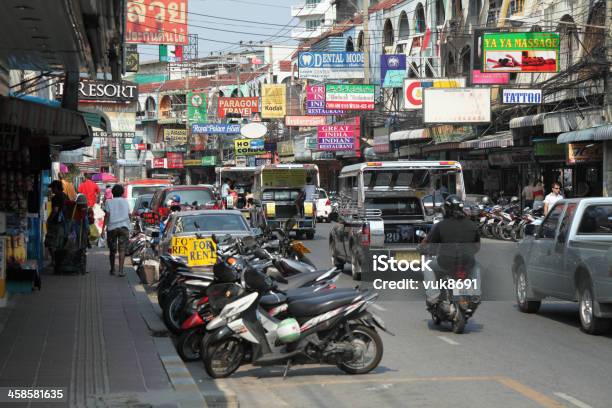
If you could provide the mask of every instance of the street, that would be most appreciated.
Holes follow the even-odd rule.
[[[544,303],[539,314],[529,315],[518,312],[515,305],[510,267],[516,244],[485,239],[478,259],[483,267],[483,298],[496,300],[483,302],[469,323],[464,334],[454,335],[448,325],[433,326],[422,300],[377,302],[369,309],[384,319],[387,327],[395,336],[383,333],[384,355],[380,366],[370,375],[350,376],[331,366],[299,366],[291,369],[286,379],[282,378],[284,367],[242,367],[229,379],[217,380],[215,385],[222,389],[233,389],[241,405],[250,407],[281,406],[311,407],[316,406],[354,407],[391,406],[438,407],[447,405],[455,407],[488,407],[492,406],[515,407],[610,407],[609,370],[612,365],[612,335],[590,336],[580,331],[576,304],[561,302]],[[329,267],[328,235],[331,224],[318,224],[315,241],[304,241],[312,252],[311,257],[320,268]],[[200,362],[187,364],[195,381],[202,386],[210,381]],[[346,273],[338,282],[339,287],[355,286],[347,268]]]

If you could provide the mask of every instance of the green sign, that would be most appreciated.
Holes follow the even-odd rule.
[[[207,123],[207,97],[206,92],[191,92],[187,94],[188,118],[189,124],[196,123]]]
[[[124,150],[132,150],[132,144],[126,143],[122,146],[124,146]]]
[[[306,137],[305,139],[305,143],[306,149],[313,150],[317,150],[317,137]]]
[[[216,164],[216,156],[206,156],[202,157],[202,166],[215,166]]]
[[[558,33],[546,32],[526,32],[522,33],[485,33],[482,40],[483,54],[483,72],[544,72],[553,73],[559,71],[559,63],[560,41]]]

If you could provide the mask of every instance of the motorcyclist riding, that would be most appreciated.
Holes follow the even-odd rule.
[[[423,253],[437,256],[436,262],[432,263],[434,272],[424,271],[424,280],[435,281],[451,273],[459,266],[466,267],[469,272],[474,268],[475,264],[474,256],[480,248],[480,237],[477,225],[466,216],[462,199],[456,195],[450,195],[445,199],[443,208],[444,218],[441,222],[435,224],[419,246],[419,250]],[[440,301],[440,290],[428,292],[426,301],[428,310]]]

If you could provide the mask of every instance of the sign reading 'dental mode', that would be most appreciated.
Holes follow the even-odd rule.
[[[262,118],[283,118],[286,113],[286,84],[269,84],[262,86]]]
[[[195,123],[191,125],[191,130],[193,134],[239,134],[241,130],[241,124],[212,123],[205,124],[199,123]]]
[[[515,105],[522,104],[542,104],[542,89],[502,89],[502,104],[511,104]]]
[[[243,117],[250,117],[254,113],[259,112],[259,97],[242,97],[238,98],[220,97],[218,101],[218,118],[225,118],[227,113],[232,113],[239,114]]]
[[[126,9],[127,13],[125,31],[125,43],[162,44],[175,44],[184,45],[188,44],[187,27],[187,6],[188,0],[128,0],[126,3]]]
[[[544,32],[526,32],[522,33],[485,33],[482,40],[483,52],[483,72],[543,72],[553,73],[559,71],[559,58],[560,42],[558,33]]]
[[[491,93],[490,88],[459,88],[455,89],[449,88],[426,88],[423,92],[424,114],[424,123],[450,124],[457,123],[486,123],[490,122],[491,116]]]
[[[265,151],[265,143],[263,139],[238,139],[234,141],[235,153],[236,156],[257,155],[263,154]]]
[[[325,85],[307,85],[306,110],[306,115],[313,115],[317,116],[321,115],[325,116],[336,115],[344,115],[345,112],[343,110],[335,109],[331,110],[329,109],[325,109]]]
[[[364,56],[363,52],[300,52],[298,59],[298,77],[302,79],[313,79],[317,80],[336,79],[355,79],[364,78]]]
[[[332,151],[345,151],[354,149],[355,131],[355,125],[324,125],[322,126],[318,126],[317,139],[317,150]]]
[[[400,88],[403,86],[403,82],[406,75],[406,56],[403,54],[383,54],[381,57],[381,86],[384,88]]]
[[[326,84],[326,103],[325,108],[330,109],[355,110],[374,110],[375,100],[375,85],[371,84],[356,85]]]
[[[441,78],[439,79],[408,79],[404,80],[404,109],[410,110],[415,109],[422,109],[423,105],[423,89],[432,88],[463,88],[466,84],[465,78]]]

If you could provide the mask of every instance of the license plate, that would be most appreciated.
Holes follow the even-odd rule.
[[[454,290],[453,288],[453,295],[456,296],[479,296],[481,292],[477,289],[471,288],[467,289],[465,288],[459,289],[455,288]]]
[[[302,255],[307,254],[311,252],[302,242],[298,241],[293,241],[292,244],[291,243],[293,249],[298,253]]]
[[[407,261],[420,260],[421,255],[416,251],[399,251],[394,254],[394,258],[397,260],[403,260]]]
[[[513,226],[515,223],[515,221],[512,221],[508,223],[509,226]]]
[[[480,220],[481,224],[482,223],[486,221],[486,217],[481,217]]]
[[[187,266],[205,266],[214,265],[217,259],[216,246],[215,242],[210,238],[182,237],[172,237],[172,254],[187,257]]]
[[[488,224],[493,224],[495,221],[495,219],[489,219],[487,223]]]

